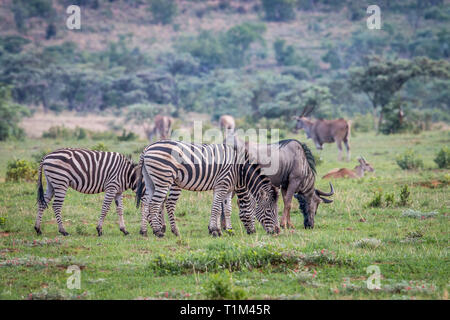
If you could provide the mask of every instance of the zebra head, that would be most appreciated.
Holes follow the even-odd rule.
[[[331,192],[327,193],[322,191],[314,188],[308,193],[303,194],[299,193],[295,194],[295,198],[299,201],[299,207],[303,214],[304,218],[304,227],[305,229],[309,228],[310,229],[314,228],[314,220],[318,206],[321,202],[326,203],[330,203],[334,201],[323,197],[326,196],[330,196],[334,194],[334,190],[332,184],[330,183]]]
[[[240,211],[239,215],[248,233],[250,234],[255,232],[254,221],[255,217],[262,225],[265,231],[270,234],[276,233],[277,235],[280,231],[280,227],[278,219],[278,208],[277,204],[278,198],[278,189],[269,183],[254,194],[250,193],[247,188],[237,189],[236,191]]]

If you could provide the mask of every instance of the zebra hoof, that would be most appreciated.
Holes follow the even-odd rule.
[[[139,231],[140,235],[142,235],[143,237],[147,237],[147,231],[143,231],[141,230]]]
[[[213,230],[211,233],[212,236],[215,237],[219,237],[221,236],[221,232],[218,230]]]
[[[68,232],[64,231],[58,231],[64,236],[68,236],[70,234]]]
[[[254,229],[248,229],[247,232],[248,235],[255,233],[257,231]]]
[[[164,237],[164,233],[160,230],[155,231],[153,232],[155,236],[158,236],[156,237],[160,238]]]
[[[98,227],[96,227],[96,229],[98,233],[99,238],[101,235],[102,237],[103,232],[102,234],[102,229]]]
[[[37,235],[41,235],[42,233],[40,228],[38,228],[35,226],[34,228],[37,234]]]
[[[179,235],[179,231],[177,229],[173,229],[171,230],[174,235],[178,237]]]
[[[163,225],[161,229],[161,232],[165,233],[166,231],[166,225]]]
[[[125,229],[120,229],[120,231],[122,231],[125,236],[129,234],[129,232]]]

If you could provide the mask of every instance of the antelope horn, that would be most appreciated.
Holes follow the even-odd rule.
[[[311,106],[308,110],[304,115],[305,116],[309,116],[315,108],[314,105],[312,108]]]
[[[334,193],[334,189],[330,181],[330,189],[331,189],[329,193],[327,193],[317,189],[316,190],[315,192],[320,196],[332,196]]]

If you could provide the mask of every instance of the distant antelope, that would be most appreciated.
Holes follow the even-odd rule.
[[[311,108],[305,107],[301,115],[293,117],[297,120],[296,129],[304,129],[308,138],[313,140],[317,149],[322,150],[323,143],[331,143],[336,142],[339,151],[338,160],[341,161],[342,155],[342,142],[344,142],[347,152],[347,161],[350,161],[350,147],[349,143],[350,129],[350,121],[347,121],[341,118],[333,120],[320,120],[312,121],[306,117],[313,111],[314,107]]]
[[[322,179],[335,178],[346,178],[344,177],[353,178],[362,178],[364,175],[365,171],[372,172],[374,171],[373,167],[362,157],[361,156],[358,160],[360,164],[353,169],[353,170],[345,168],[338,169],[334,169],[332,170],[322,177]]]
[[[154,136],[157,135],[159,136],[160,140],[169,139],[170,139],[171,131],[173,122],[173,118],[172,118],[168,116],[161,115],[157,115],[154,119],[154,126],[152,130],[146,129],[145,130],[146,133],[149,141],[152,142]]]
[[[226,131],[224,136],[228,136],[228,133],[234,133],[235,127],[235,122],[234,118],[230,115],[222,115],[219,120],[220,129],[223,131],[221,132]]]

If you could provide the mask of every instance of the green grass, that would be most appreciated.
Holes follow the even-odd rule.
[[[297,229],[284,231],[278,236],[268,236],[258,224],[257,233],[249,236],[238,218],[237,206],[234,201],[232,217],[234,234],[212,239],[207,230],[213,193],[183,192],[176,210],[177,222],[181,235],[178,239],[168,231],[162,240],[152,235],[145,239],[139,235],[140,215],[134,204],[134,195],[128,191],[124,200],[126,225],[131,234],[125,237],[119,230],[114,205],[106,218],[102,237],[98,237],[95,228],[100,211],[103,195],[85,195],[69,190],[63,209],[64,225],[71,236],[63,237],[59,235],[53,212],[46,209],[43,218],[43,235],[37,237],[33,229],[36,211],[36,185],[32,183],[18,183],[4,182],[7,161],[15,157],[30,160],[41,150],[67,146],[92,147],[96,141],[84,140],[79,141],[33,140],[0,143],[0,258],[0,299],[54,298],[95,299],[175,298],[197,299],[211,296],[211,287],[230,286],[243,297],[255,299],[443,299],[447,297],[449,273],[449,170],[439,169],[433,161],[437,152],[450,142],[450,132],[438,131],[412,135],[376,136],[372,133],[358,135],[351,140],[353,159],[351,163],[337,162],[337,148],[327,144],[323,153],[324,162],[318,168],[317,188],[328,190],[328,181],[319,179],[330,169],[340,167],[355,167],[357,155],[363,155],[376,170],[360,180],[333,180],[336,191],[333,204],[319,206],[313,231],[302,229],[303,219],[295,199],[291,217]],[[399,169],[394,157],[410,148],[424,161],[424,169],[410,171]],[[111,150],[132,154],[137,161],[139,150],[145,146],[145,141],[127,142],[104,141]],[[366,286],[366,267],[377,264],[381,272],[381,290],[369,290]],[[68,266],[74,264],[81,266],[81,290],[66,288]],[[399,206],[400,190],[406,183],[411,193],[408,206]],[[423,217],[402,214],[407,209],[438,214]],[[380,190],[383,194],[379,208],[367,205]],[[394,194],[394,201],[385,202],[386,194]],[[306,141],[303,134],[294,137]],[[284,207],[280,198],[279,211]],[[231,277],[230,283],[222,278]],[[220,272],[222,277],[212,276]]]

